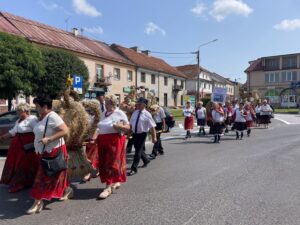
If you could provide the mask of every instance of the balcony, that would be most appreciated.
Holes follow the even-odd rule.
[[[175,84],[174,86],[173,84],[173,90],[172,88],[173,92],[178,92],[183,90],[183,86]]]
[[[94,82],[94,87],[106,87],[112,85],[112,83],[110,77],[105,77],[99,78],[97,77],[95,84]]]

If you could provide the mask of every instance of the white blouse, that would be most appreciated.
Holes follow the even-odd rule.
[[[166,117],[165,113],[162,107],[159,107],[159,112],[156,112],[153,116],[154,121],[157,123],[161,123],[163,119],[167,118]]]
[[[235,114],[236,112],[235,122],[246,122],[246,120],[244,116],[244,111],[242,110],[243,111],[237,110],[236,110]]]
[[[53,149],[65,144],[64,138],[62,138],[52,141],[44,147],[44,145],[41,141],[43,138],[43,136],[46,124],[47,118],[49,118],[47,127],[45,137],[48,137],[54,135],[57,131],[57,127],[63,124],[64,124],[64,122],[60,116],[56,113],[52,111],[53,112],[48,113],[42,120],[38,122],[33,131],[35,135],[34,145],[35,147],[35,151],[38,153],[43,153],[43,150],[49,153],[51,153]]]
[[[110,134],[119,133],[120,131],[115,129],[113,126],[116,123],[123,121],[124,124],[129,124],[128,119],[125,113],[119,109],[115,109],[115,111],[111,114],[107,116],[104,115],[107,113],[102,113],[100,122],[98,124],[98,134]]]
[[[206,117],[206,108],[202,107],[200,108],[198,108],[197,111],[197,118],[200,119],[205,119]]]
[[[184,107],[183,112],[184,116],[187,117],[191,117],[192,115],[192,111],[193,113],[194,109],[191,105],[189,108]]]
[[[14,136],[18,133],[26,133],[33,132],[33,130],[35,126],[38,122],[37,116],[31,115],[25,119],[20,122],[20,119],[17,120],[14,127],[10,130],[9,129],[9,133],[13,136]]]
[[[223,122],[224,120],[224,116],[223,116],[218,112],[215,110],[213,110],[212,113],[212,117],[214,122]]]

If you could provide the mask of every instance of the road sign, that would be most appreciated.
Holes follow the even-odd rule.
[[[73,87],[75,91],[79,94],[82,94],[83,90],[83,76],[79,75],[73,75]]]

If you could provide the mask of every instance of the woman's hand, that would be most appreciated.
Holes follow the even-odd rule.
[[[52,141],[50,137],[45,137],[40,141],[45,145],[46,145],[50,143]]]

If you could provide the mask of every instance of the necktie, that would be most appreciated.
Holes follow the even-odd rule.
[[[139,120],[141,112],[141,109],[138,114],[137,119],[135,125],[135,132],[133,133],[137,133],[137,127]]]
[[[101,107],[101,111],[104,112],[104,104],[102,102]]]

